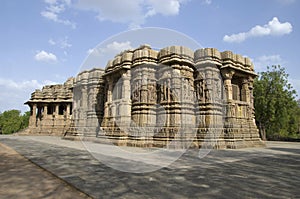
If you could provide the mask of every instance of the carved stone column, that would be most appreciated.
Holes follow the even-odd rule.
[[[141,92],[141,102],[143,103],[147,103],[147,93],[148,95],[147,87],[148,83],[147,70],[146,72],[147,68],[145,68],[142,72],[142,81],[140,90]]]
[[[30,107],[31,109],[31,113],[32,113],[30,117],[29,123],[29,127],[36,127],[37,116],[36,114],[37,110],[37,106],[36,104],[32,104]]]
[[[37,126],[37,127],[41,128],[42,113],[42,109],[41,106],[37,106],[37,124],[36,122]]]
[[[55,116],[58,116],[59,114],[59,104],[56,104],[55,107]]]
[[[103,113],[104,111],[103,116],[103,120],[101,124],[102,127],[107,127],[108,123],[109,111],[109,101],[111,101],[111,90],[110,83],[111,85],[110,78],[106,77],[106,84],[104,88],[105,93],[104,98],[105,100],[103,104],[104,106]]]
[[[113,86],[113,82],[111,78],[108,78],[107,80],[108,84],[107,99],[108,104],[109,103],[112,102],[112,98]]]
[[[70,115],[71,111],[70,113],[71,109],[70,111],[71,105],[69,104],[67,104],[67,107],[66,112],[67,118],[70,118]]]
[[[222,75],[224,79],[224,85],[226,92],[227,100],[232,100],[233,98],[232,91],[232,87],[231,80],[234,74],[234,71],[232,70],[223,70],[222,73]]]
[[[237,114],[238,116],[237,110],[237,106],[233,100],[233,96],[232,83],[231,83],[233,75],[236,72],[230,69],[226,69],[221,71],[224,81],[225,93],[226,97],[224,96],[226,108],[225,127],[225,128],[229,129],[227,131],[231,132],[233,128],[237,128]],[[225,135],[231,137],[234,136],[232,135],[234,134],[230,135]]]
[[[248,79],[243,79],[242,84],[242,97],[241,95],[242,99],[241,100],[245,102],[250,103],[250,93],[248,85],[249,81]]]
[[[254,103],[253,88],[253,78],[251,77],[250,76],[248,84],[249,92],[249,107],[248,109],[249,119],[251,119],[253,124],[256,125],[255,122],[255,118]]]
[[[249,92],[249,99],[250,107],[253,108],[254,108],[254,103],[253,88],[253,78],[249,78],[248,84]]]
[[[119,113],[120,113],[122,119],[121,120],[122,125],[129,125],[131,120],[131,99],[130,80],[130,69],[122,74],[122,78],[123,82],[122,87],[122,99],[123,99],[120,105],[120,109]]]
[[[122,94],[122,98],[127,100],[130,99],[131,96],[130,95],[131,91],[130,93],[130,70],[128,70],[128,71],[122,74],[123,83]]]
[[[48,117],[48,106],[46,103],[44,106],[43,117],[46,118]]]
[[[101,126],[102,126],[104,130],[106,135],[109,135],[113,133],[115,124],[114,117],[116,112],[115,108],[116,108],[114,104],[113,103],[113,80],[111,76],[106,76],[106,96],[106,101],[104,104],[104,115],[103,120]]]
[[[82,107],[86,113],[87,109],[88,111],[88,94],[87,87],[88,86],[84,85],[82,87]]]
[[[38,105],[34,104],[32,106],[32,115],[34,118],[35,119],[36,118],[37,106]]]

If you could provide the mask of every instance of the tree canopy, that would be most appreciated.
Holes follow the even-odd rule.
[[[2,134],[9,134],[17,132],[27,127],[29,122],[30,112],[26,112],[22,115],[20,111],[18,110],[10,110],[2,113],[0,113],[0,130]]]
[[[254,82],[254,97],[255,115],[258,127],[260,131],[261,137],[264,139],[279,139],[285,137],[291,137],[299,135],[299,127],[300,109],[296,100],[296,92],[288,81],[288,75],[283,67],[279,66],[271,66],[273,67],[268,67],[266,72],[261,72]]]

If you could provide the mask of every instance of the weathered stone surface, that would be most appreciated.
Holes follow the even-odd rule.
[[[236,54],[230,51],[220,52],[216,49],[212,48],[199,49],[195,51],[182,46],[170,46],[157,51],[153,49],[148,45],[143,45],[136,49],[124,51],[108,62],[105,70],[95,69],[79,73],[70,86],[67,95],[72,96],[69,92],[73,92],[73,109],[72,119],[68,119],[65,124],[69,129],[62,128],[66,137],[71,138],[82,136],[100,140],[104,137],[110,139],[117,145],[152,147],[187,148],[190,144],[194,147],[204,146],[218,148],[238,148],[263,145],[255,124],[253,100],[253,80],[256,76],[253,70],[253,65],[249,59]],[[38,132],[46,132],[50,128],[52,133],[61,123],[55,115],[48,122],[40,118],[40,108],[37,114],[32,114],[29,130],[39,128]],[[41,91],[36,91],[28,103],[33,109],[41,103],[51,99],[47,86]],[[57,104],[64,103],[60,97],[54,100]],[[39,124],[43,122],[48,125],[52,121],[52,128]],[[56,93],[64,95],[62,91]]]
[[[63,140],[54,136],[34,136],[26,137],[1,135],[0,142],[12,148],[36,164],[45,169],[94,198],[230,198],[300,198],[299,186],[300,180],[300,143],[274,142],[266,142],[267,147],[258,149],[254,148],[233,150],[213,150],[203,158],[198,158],[199,150],[190,149],[176,161],[169,166],[156,171],[145,173],[137,173],[122,172],[109,167],[102,162],[95,159],[84,147],[82,142]],[[99,144],[99,151],[107,151],[107,158],[117,163],[127,165],[129,162],[137,167],[150,166],[143,160],[137,160],[131,157],[120,157],[112,156],[107,149],[108,145]],[[1,188],[15,173],[6,170],[3,174],[10,172],[11,176],[7,178],[1,176]],[[20,171],[19,179],[29,170],[21,166],[16,168]],[[138,153],[142,151],[149,153],[146,148],[130,148]],[[17,179],[8,188],[16,187],[22,183]],[[146,160],[159,165],[159,159]],[[43,190],[44,186],[38,187],[38,191]],[[120,147],[124,150],[128,150],[128,147]]]
[[[104,71],[101,69],[97,69],[95,68],[89,71],[84,71],[78,74],[74,81],[73,90],[73,115],[71,125],[69,129],[65,132],[65,137],[73,138],[73,136],[91,136],[95,137],[99,130],[99,123],[102,119],[103,111],[103,100],[104,102],[103,90],[104,88],[102,76]]]
[[[85,199],[92,198],[76,189],[68,183],[62,180],[43,168],[42,166],[33,164],[33,163],[23,156],[21,155],[11,148],[5,145],[0,143],[0,155],[1,159],[0,166],[0,175],[1,179],[0,186],[0,194],[1,198],[43,198],[45,199],[58,198],[70,199],[79,198]]]

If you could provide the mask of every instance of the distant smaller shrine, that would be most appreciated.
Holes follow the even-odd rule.
[[[31,95],[30,100],[25,103],[30,107],[30,112],[31,114],[29,122],[29,127],[25,131],[25,133],[36,134],[62,135],[66,132],[70,125],[72,118],[72,111],[73,95],[72,91],[73,85],[73,78],[69,78],[64,84],[52,85],[47,85],[42,88],[42,90],[37,89]]]

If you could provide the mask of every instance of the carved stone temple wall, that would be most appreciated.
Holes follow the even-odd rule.
[[[102,78],[104,71],[103,69],[98,69],[94,68],[94,69],[88,71],[84,71],[79,73],[74,80],[73,91],[73,112],[72,121],[70,127],[65,134],[65,138],[72,138],[75,136],[85,136],[96,137],[96,133],[98,133],[100,129],[100,124],[102,120],[103,115],[104,93],[104,83]]]
[[[31,107],[33,113],[30,119],[30,125],[29,129],[33,132],[40,132],[53,133],[55,129],[59,129],[58,133],[69,139],[83,138],[98,142],[110,142],[116,145],[144,147],[158,147],[179,148],[196,147],[235,148],[259,146],[263,145],[255,124],[253,96],[253,80],[256,76],[253,65],[249,59],[228,51],[221,52],[212,48],[199,49],[195,51],[181,46],[172,46],[164,48],[158,51],[153,49],[148,45],[143,45],[137,49],[124,51],[108,62],[105,70],[97,68],[79,73],[71,84],[51,86],[45,86],[42,91],[37,91],[32,94],[32,99],[26,103]],[[51,88],[53,93],[56,87],[64,88],[66,94],[70,98],[55,97],[44,93]],[[56,107],[51,115],[47,115],[47,119],[39,116],[45,115],[45,108],[50,106]],[[65,108],[62,116],[59,107],[64,105],[69,108]],[[70,108],[73,100],[72,113]]]

